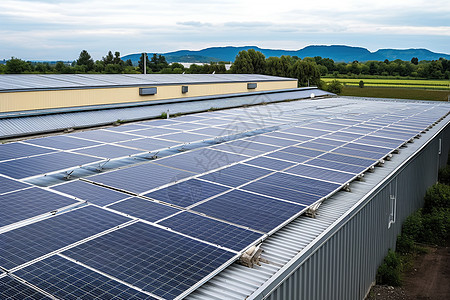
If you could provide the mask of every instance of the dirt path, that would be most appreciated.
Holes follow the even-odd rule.
[[[450,299],[450,247],[442,247],[436,248],[432,247],[428,247],[429,253],[417,256],[414,260],[412,269],[405,274],[404,273],[403,286],[395,288],[386,286],[374,286],[369,294],[368,299],[391,299],[396,300],[419,299],[435,300]]]

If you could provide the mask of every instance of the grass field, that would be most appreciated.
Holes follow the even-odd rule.
[[[358,86],[360,80],[363,80],[365,87],[381,87],[404,88],[432,89],[441,90],[450,90],[450,80],[426,80],[420,79],[416,80],[410,79],[354,79],[338,78],[337,80],[344,84],[346,86]],[[327,83],[328,83],[336,78],[320,78]]]
[[[347,96],[366,97],[383,98],[414,99],[415,100],[424,100],[447,101],[448,99],[448,95],[450,95],[450,91],[440,90],[421,89],[411,88],[385,87],[367,87],[361,88],[353,86],[345,86],[342,91],[340,95]]]

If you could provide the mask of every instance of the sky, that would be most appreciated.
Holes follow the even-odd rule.
[[[0,60],[15,57],[27,60],[76,60],[83,49],[87,50],[94,59],[100,59],[110,51],[119,51],[122,55],[141,52],[160,53],[186,49],[197,50],[213,46],[258,46],[262,48],[297,50],[309,45],[346,45],[364,47],[372,51],[385,48],[405,49],[410,48],[424,48],[437,52],[450,54],[450,7],[447,0],[311,0],[307,1],[267,0],[163,0],[157,1],[135,0],[118,1],[112,0],[0,0]]]

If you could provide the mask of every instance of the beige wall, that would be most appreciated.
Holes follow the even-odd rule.
[[[297,88],[297,81],[272,81],[270,82],[257,82],[257,89],[247,90],[247,82],[233,83],[201,84],[188,85],[190,91],[182,95],[181,90],[181,85],[171,85],[157,86],[157,95],[139,96],[139,87],[103,88],[68,90],[31,91],[23,92],[0,93],[0,112],[8,112],[30,110],[83,106],[109,104],[126,103],[177,98],[227,94],[249,92]]]

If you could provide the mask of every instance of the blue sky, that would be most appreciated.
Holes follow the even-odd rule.
[[[212,46],[234,46],[255,45],[263,48],[286,49],[299,49],[309,45],[325,45],[338,44],[365,47],[372,51],[382,48],[426,48],[437,52],[450,53],[450,7],[447,0],[369,0],[342,0],[338,1],[322,0],[307,1],[265,0],[232,0],[228,1],[196,0],[165,0],[161,1],[129,0],[125,1],[103,0],[0,0],[0,59],[14,57],[33,60],[75,60],[82,49],[86,49],[95,59],[99,59],[109,51],[120,51],[122,55],[140,52],[166,52],[184,49],[197,50]]]

